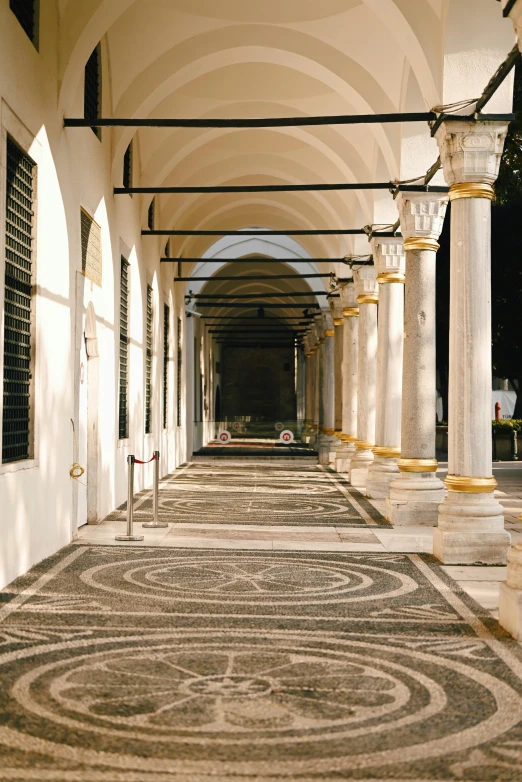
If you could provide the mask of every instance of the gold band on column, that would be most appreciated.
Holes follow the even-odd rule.
[[[357,439],[356,435],[346,434],[342,433],[344,434],[341,434],[341,438],[342,442],[348,443],[352,442],[355,443]]]
[[[401,454],[401,450],[400,448],[385,446],[375,446],[372,450],[376,457],[385,458],[399,458]]]
[[[342,435],[342,432],[340,430],[336,430],[335,429],[334,434],[335,437],[340,439]]]
[[[362,294],[357,297],[357,302],[360,304],[378,304],[378,293],[374,293],[372,294]]]
[[[333,329],[328,329],[323,333],[325,333],[325,337],[333,337],[335,334],[335,330]]]
[[[449,199],[452,201],[464,198],[482,198],[492,200],[494,196],[494,188],[489,184],[477,182],[465,182],[463,183],[458,183],[451,186],[449,192]]]
[[[346,307],[345,309],[344,307],[342,312],[344,317],[354,317],[359,316],[359,308],[357,307]]]
[[[324,434],[328,436],[330,436],[334,435],[334,428],[324,428]]]
[[[344,322],[343,318],[338,318],[333,321],[335,327],[341,326],[345,323]]]
[[[464,476],[448,475],[444,481],[447,489],[454,492],[475,493],[492,493],[498,484],[494,477],[474,477]]]
[[[412,237],[404,240],[403,246],[405,251],[414,250],[426,250],[437,251],[440,246],[438,242],[434,239],[427,237]]]
[[[438,467],[438,461],[435,459],[419,459],[401,458],[398,462],[398,467],[401,472],[435,472]]]
[[[377,281],[379,284],[398,283],[405,283],[405,274],[401,272],[382,272],[377,277]]]
[[[360,440],[356,440],[355,442],[355,446],[357,450],[370,450],[374,447],[374,443],[370,441]]]

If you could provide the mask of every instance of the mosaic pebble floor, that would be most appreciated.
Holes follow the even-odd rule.
[[[187,550],[77,544],[67,547],[12,584],[1,595],[0,779],[63,782],[168,782],[175,780],[388,780],[416,782],[459,780],[474,782],[520,781],[522,774],[522,657],[519,645],[505,636],[494,619],[463,593],[429,555],[392,553],[350,553]]]
[[[389,526],[385,519],[367,499],[341,476],[331,470],[321,468],[315,463],[302,464],[286,461],[251,464],[245,463],[209,462],[194,462],[162,480],[160,487],[159,515],[161,520],[175,523],[221,524],[225,519],[228,524],[299,526],[314,524],[314,526],[359,527],[368,525]],[[151,517],[152,499],[150,490],[136,495],[135,516],[137,522]],[[118,520],[125,517],[126,507],[126,502],[108,516],[106,520]]]

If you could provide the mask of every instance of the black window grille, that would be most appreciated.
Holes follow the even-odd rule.
[[[100,116],[101,98],[100,49],[98,45],[93,51],[85,67],[84,96],[84,117],[88,119],[98,119]],[[96,136],[100,137],[100,128],[94,127],[92,129]]]
[[[147,221],[149,230],[154,230],[155,216],[155,198],[153,198],[149,206],[148,213],[148,217]]]
[[[152,319],[153,315],[152,302],[152,287],[148,284],[147,289],[146,316],[146,346],[145,369],[145,433],[148,434],[151,432],[151,387],[152,365]]]
[[[182,378],[182,323],[181,318],[178,317],[177,322],[177,426],[181,426],[181,400]]]
[[[6,239],[5,262],[4,347],[2,436],[2,462],[7,463],[29,458],[31,454],[31,409],[32,353],[32,268],[33,242],[34,164],[8,136],[7,146],[6,211],[5,234]]]
[[[170,310],[168,305],[164,305],[164,342],[163,365],[163,428],[167,428],[168,418],[168,372],[169,350],[169,330]]]
[[[120,333],[119,356],[119,438],[124,439],[128,438],[129,434],[128,411],[129,383],[129,265],[125,258],[121,257],[120,296]]]
[[[132,141],[128,146],[126,150],[124,155],[123,170],[123,187],[128,188],[132,187]]]
[[[37,27],[38,5],[38,0],[10,0],[10,8],[18,20],[23,29],[32,42],[37,45]]]

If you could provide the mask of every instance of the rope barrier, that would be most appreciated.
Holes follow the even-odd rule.
[[[134,460],[136,464],[147,464],[157,459],[156,453],[154,453],[154,454],[151,459],[150,459],[147,461],[143,461],[136,458]]]

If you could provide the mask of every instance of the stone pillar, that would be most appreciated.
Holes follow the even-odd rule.
[[[398,460],[401,454],[401,415],[404,327],[404,299],[405,261],[402,238],[372,239],[373,253],[379,287],[377,373],[376,445],[373,449],[374,459],[369,468],[366,489],[367,497],[384,499],[389,496],[390,482],[399,476]]]
[[[374,265],[363,265],[353,272],[359,312],[358,391],[357,435],[355,445],[356,451],[350,462],[350,482],[356,487],[365,487],[369,467],[374,457],[372,450],[375,444],[376,398],[377,331],[377,310],[379,286],[376,280],[376,270]]]
[[[302,344],[298,344],[297,349],[297,371],[295,380],[296,396],[296,416],[299,423],[298,429],[301,430],[303,426],[306,415],[305,411],[306,385],[306,361]]]
[[[322,315],[323,321],[322,370],[322,394],[323,416],[323,427],[319,450],[319,463],[324,464],[329,464],[330,458],[330,450],[335,430],[334,426],[335,422],[334,373],[334,333],[333,321],[330,311],[323,311]]]
[[[343,330],[342,398],[342,426],[341,445],[337,451],[335,468],[337,472],[349,474],[351,457],[355,454],[355,443],[357,439],[357,389],[359,309],[356,299],[355,287],[353,283],[349,283],[341,287],[341,300],[344,325]]]
[[[334,467],[338,450],[341,445],[342,427],[342,370],[344,343],[343,336],[344,319],[342,313],[342,304],[340,298],[330,299],[330,307],[333,319],[334,335],[334,434],[332,438],[330,449],[330,464]]]
[[[445,178],[450,187],[451,213],[450,324],[448,449],[447,497],[439,508],[438,528],[434,531],[434,555],[446,564],[505,563],[510,537],[504,528],[503,508],[494,496],[496,481],[492,475],[492,432],[491,421],[492,375],[491,350],[491,201],[508,126],[507,122],[479,122],[454,121],[442,123],[436,134]]]
[[[438,506],[445,496],[444,486],[436,474],[438,465],[436,457],[436,253],[448,201],[447,194],[400,192],[397,197],[406,262],[402,413],[401,434],[401,457],[398,463],[400,476],[391,482],[389,496],[386,502],[386,517],[394,525],[437,525]]]

